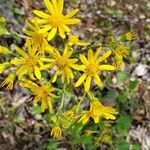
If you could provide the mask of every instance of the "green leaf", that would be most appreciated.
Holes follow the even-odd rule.
[[[118,118],[117,123],[116,125],[118,130],[120,131],[127,132],[131,125],[132,120],[131,119],[129,116],[124,116],[122,115]]]
[[[121,103],[122,103],[126,102],[128,98],[126,94],[124,93],[122,94],[120,94],[117,98],[117,100]]]
[[[118,92],[114,90],[110,90],[108,93],[108,96],[114,99],[116,99],[118,96]]]
[[[116,150],[129,150],[129,145],[127,144],[120,144],[122,145],[117,145],[117,146]]]
[[[39,105],[35,104],[34,104],[32,108],[36,115],[37,114],[41,114],[41,107]]]
[[[140,145],[139,144],[136,144],[132,145],[132,146],[131,150],[140,150]]]
[[[128,78],[128,75],[125,73],[127,72],[121,71],[117,73],[117,79],[119,82],[123,82],[127,80],[126,79]]]
[[[136,80],[132,81],[130,81],[129,84],[129,89],[132,90],[133,90],[137,87],[138,81]]]
[[[56,150],[59,143],[55,141],[49,140],[50,141],[46,144],[46,148],[44,149],[49,150]]]

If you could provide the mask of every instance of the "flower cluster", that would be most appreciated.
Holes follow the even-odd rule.
[[[126,58],[129,54],[129,48],[124,43],[135,39],[135,35],[132,31],[125,34],[118,40],[112,36],[108,38],[108,47],[104,49],[103,47],[94,47],[88,42],[82,42],[78,36],[74,34],[69,25],[77,24],[81,20],[74,17],[80,9],[76,9],[67,14],[63,14],[64,0],[43,0],[47,9],[46,11],[34,10],[33,13],[37,16],[26,22],[27,27],[22,31],[25,35],[25,42],[22,49],[15,45],[14,47],[15,53],[0,45],[0,54],[4,55],[11,55],[11,60],[0,64],[0,75],[9,68],[13,68],[13,72],[9,74],[7,78],[1,83],[1,86],[6,86],[7,90],[12,90],[16,80],[18,80],[20,86],[29,90],[33,96],[33,102],[41,105],[41,112],[48,112],[53,116],[49,119],[52,123],[51,137],[58,138],[62,137],[64,131],[72,125],[79,122],[85,124],[92,118],[95,123],[99,123],[102,118],[114,120],[118,112],[113,108],[104,105],[95,97],[90,98],[90,110],[82,110],[80,106],[87,98],[94,84],[101,88],[104,84],[100,77],[103,75],[103,71],[117,71],[123,64],[123,58]],[[65,93],[67,88],[71,86],[72,93],[77,87],[81,86],[84,85],[84,94],[80,101],[80,102],[73,103],[69,111],[65,104]],[[59,47],[54,41],[58,38],[62,39],[62,43],[59,43]],[[66,34],[71,31],[71,34]],[[83,50],[82,47],[86,47]]]

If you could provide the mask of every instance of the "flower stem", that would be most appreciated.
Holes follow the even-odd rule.
[[[62,91],[61,100],[61,104],[59,108],[59,110],[62,110],[63,109],[64,101],[64,96],[66,87],[66,83],[64,83]]]
[[[78,112],[81,104],[83,101],[85,97],[86,93],[85,91],[79,103],[78,104],[76,112]]]

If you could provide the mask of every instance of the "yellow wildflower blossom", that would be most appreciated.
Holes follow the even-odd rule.
[[[84,72],[83,74],[78,80],[75,84],[75,87],[77,87],[81,85],[84,81],[85,79],[86,81],[84,85],[85,87],[85,91],[88,91],[90,89],[90,85],[93,78],[94,79],[97,85],[101,87],[102,86],[102,82],[100,78],[99,77],[100,72],[104,70],[115,70],[116,68],[114,66],[110,65],[103,64],[101,65],[100,63],[105,60],[106,60],[106,59],[111,53],[111,51],[106,52],[103,56],[99,57],[100,51],[101,53],[101,48],[98,48],[95,54],[93,54],[93,50],[91,49],[88,50],[88,58],[87,58],[83,55],[81,53],[80,58],[80,59],[83,64],[84,65],[80,65],[82,66],[75,68],[78,70],[80,70]]]
[[[103,135],[101,139],[101,143],[108,144],[111,142],[111,137],[108,135]]]
[[[41,101],[41,111],[43,112],[47,109],[49,109],[50,112],[52,112],[52,99],[54,98],[58,98],[53,92],[56,90],[51,86],[50,82],[47,82],[40,85],[38,85],[31,81],[27,80],[24,79],[24,80],[20,82],[20,84],[22,87],[26,87],[26,88],[30,89],[35,96],[34,101],[34,103],[39,103],[37,102]]]
[[[61,138],[62,136],[62,129],[59,127],[53,127],[51,131],[51,136],[53,136],[53,138]]]
[[[37,79],[41,79],[41,73],[39,69],[39,67],[43,65],[39,57],[37,52],[36,54],[36,49],[32,48],[34,47],[29,46],[27,47],[28,49],[28,53],[25,53],[25,51],[16,46],[15,45],[15,50],[23,57],[19,58],[14,58],[11,62],[11,64],[17,65],[18,66],[19,64],[19,67],[16,72],[16,74],[21,80],[22,76],[28,73],[30,78],[34,80],[35,79],[34,76],[34,74]]]
[[[73,45],[86,46],[90,44],[91,43],[80,42],[80,41],[77,35],[70,35],[68,39],[68,45],[72,46]]]
[[[129,54],[129,48],[123,45],[118,45],[115,49],[115,54],[117,54],[121,57],[127,57]]]
[[[119,113],[114,109],[110,107],[106,107],[101,104],[98,100],[95,100],[91,102],[90,106],[90,110],[88,111],[86,111],[82,112],[81,117],[79,121],[80,122],[81,120],[83,124],[86,124],[91,116],[91,118],[93,118],[95,123],[98,123],[101,117],[104,117],[106,119],[111,119],[113,120],[117,118],[113,115],[115,115]]]
[[[135,40],[136,36],[134,32],[128,32],[124,34],[124,39],[128,41],[130,41]]]
[[[6,89],[8,90],[12,90],[13,88],[14,82],[16,78],[16,74],[14,73],[13,73],[9,74],[9,75],[1,84],[1,86],[3,86],[7,85]]]
[[[67,111],[62,114],[61,121],[62,123],[61,124],[64,129],[68,128],[73,122],[75,118],[75,112],[73,110],[69,110]]]
[[[75,63],[79,60],[75,58],[70,58],[73,52],[73,50],[68,48],[68,46],[66,46],[62,55],[61,55],[59,51],[55,49],[53,53],[51,53],[52,59],[46,58],[44,58],[40,59],[44,62],[50,62],[50,65],[47,67],[51,66],[49,67],[57,69],[56,70],[55,75],[53,77],[52,82],[55,82],[57,78],[58,75],[62,75],[61,76],[62,83],[66,83],[65,82],[69,83],[74,77],[72,70],[73,67],[74,69]]]
[[[115,55],[116,68],[119,69],[124,65],[123,58],[126,58],[129,54],[129,48],[123,45],[118,45],[115,49],[114,51]]]
[[[44,51],[50,51],[51,53],[52,49],[52,48],[48,43],[46,37],[47,39],[47,32],[40,33],[38,32],[40,29],[40,28],[36,21],[34,22],[32,22],[26,21],[27,27],[28,25],[28,31],[27,29],[23,29],[23,31],[26,35],[27,33],[28,39],[27,37],[26,44],[25,44],[28,48],[28,45],[32,45],[34,49],[36,49],[42,53],[46,52]]]
[[[39,33],[42,33],[46,31],[49,31],[48,36],[48,41],[52,39],[53,39],[57,32],[57,31],[59,32],[59,36],[64,39],[66,37],[65,32],[69,32],[72,30],[67,26],[69,25],[76,24],[80,22],[80,20],[79,19],[71,18],[80,10],[76,9],[72,11],[66,15],[65,15],[62,13],[64,5],[64,0],[44,0],[44,2],[50,14],[37,10],[32,11],[39,17],[41,18],[37,20],[39,21],[38,22],[43,25],[41,31],[40,29]]]
[[[122,68],[124,64],[123,59],[120,55],[116,54],[115,57],[115,61],[116,65],[115,63],[117,69],[118,69]]]
[[[0,74],[4,72],[6,69],[10,68],[11,64],[9,62],[5,62],[5,63],[0,64]]]

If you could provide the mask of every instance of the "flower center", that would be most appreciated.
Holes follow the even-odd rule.
[[[50,17],[50,24],[54,27],[59,27],[62,23],[63,19],[61,18],[63,17],[62,14],[57,14]]]
[[[66,60],[62,59],[58,59],[57,62],[57,67],[61,70],[63,70],[65,68],[66,64]]]
[[[97,65],[92,63],[88,65],[86,71],[87,74],[92,77],[93,76],[97,73],[98,73],[99,70]]]
[[[29,67],[33,68],[35,66],[36,62],[36,61],[35,57],[31,56],[30,56],[26,59],[26,63]]]
[[[124,46],[121,45],[119,46],[115,49],[115,52],[119,55],[126,57],[129,53],[128,48]]]
[[[42,44],[43,42],[43,34],[35,33],[33,36],[34,41],[35,39],[36,44]]]
[[[69,36],[69,42],[73,43],[77,43],[79,40],[77,36],[75,35],[71,35],[73,36]]]
[[[40,89],[37,89],[39,97],[44,98],[46,98],[48,95],[47,91],[41,87],[38,88]]]

